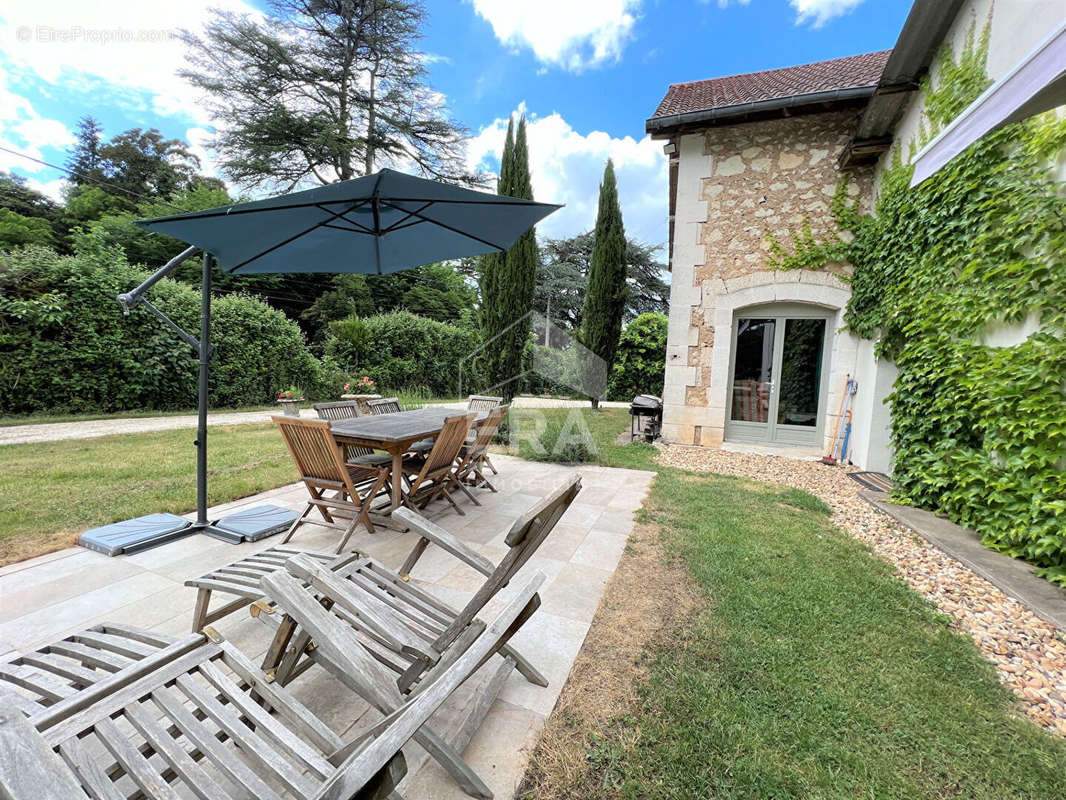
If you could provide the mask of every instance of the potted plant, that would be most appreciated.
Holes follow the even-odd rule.
[[[304,400],[303,392],[299,387],[291,386],[289,388],[278,393],[278,403],[282,406],[283,412],[286,416],[300,417],[300,405]]]
[[[375,393],[377,383],[368,376],[364,376],[358,380],[345,383],[343,390],[342,399],[347,400],[356,400],[359,406],[359,410],[361,414],[370,414],[368,400],[380,398],[380,394]]]

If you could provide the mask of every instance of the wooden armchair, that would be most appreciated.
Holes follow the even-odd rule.
[[[488,448],[508,411],[508,406],[499,406],[490,411],[488,416],[479,426],[474,440],[466,442],[461,449],[458,458],[458,465],[453,474],[453,484],[477,505],[482,505],[469,490],[467,484],[477,487],[485,487],[495,493],[497,491],[484,474],[483,469],[488,463]]]
[[[10,694],[0,695],[0,796],[12,800],[113,800],[129,797],[175,800],[181,796],[223,800],[231,798],[386,800],[407,771],[401,748],[412,738],[434,753],[440,741],[425,723],[467,678],[504,645],[520,623],[540,603],[536,594],[542,575],[523,590],[452,665],[405,702],[397,692],[380,691],[375,704],[386,716],[348,745],[285,688],[272,682],[214,629],[179,640],[89,686],[25,717]],[[274,583],[305,626],[319,633],[323,661],[336,671],[371,675],[382,669],[348,628],[338,622],[297,579],[278,574]],[[480,797],[491,797],[491,792],[480,781],[463,787]]]
[[[379,495],[391,475],[391,460],[385,464],[363,463],[346,463],[342,448],[334,439],[328,421],[296,419],[274,416],[274,420],[278,426],[300,474],[300,479],[307,487],[310,497],[303,512],[292,525],[282,542],[287,543],[300,525],[307,523],[323,525],[341,530],[343,535],[335,552],[341,552],[357,526],[362,522],[372,534],[376,530],[369,516],[370,502]],[[323,522],[307,520],[308,515],[316,508],[322,516]],[[345,526],[336,520],[350,520]],[[359,485],[371,487],[360,492]],[[327,496],[326,491],[334,491],[335,495]]]
[[[397,397],[381,398],[367,401],[372,414],[376,415],[401,412],[401,407]]]
[[[439,496],[443,496],[460,515],[466,515],[447,490],[453,484],[457,456],[465,441],[471,425],[477,415],[472,413],[448,417],[428,454],[424,459],[417,457],[405,459],[403,463],[404,472],[410,477],[410,490],[404,494],[404,505],[412,506],[418,502],[422,509]]]
[[[358,401],[339,401],[314,404],[313,406],[320,419],[331,421],[350,419],[360,416]],[[367,447],[356,445],[345,445],[345,458],[348,463],[367,464],[378,466],[391,462],[391,456],[386,453],[378,453]]]
[[[468,400],[468,411],[492,410],[503,403],[503,397],[480,395],[469,395]]]

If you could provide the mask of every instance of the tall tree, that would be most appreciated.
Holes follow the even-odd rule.
[[[70,173],[69,183],[78,186],[103,178],[102,159],[100,152],[102,137],[102,128],[99,122],[90,115],[83,115],[77,123],[76,142],[65,165]]]
[[[509,401],[520,387],[522,353],[529,337],[530,321],[528,314],[532,308],[537,266],[539,258],[535,234],[532,229],[522,235],[505,255],[486,258],[482,288],[483,320],[483,337],[486,344],[486,366],[490,385]],[[502,159],[499,194],[533,200],[529,162],[525,116],[519,120],[512,147],[508,148],[513,130],[510,125]]]
[[[589,276],[589,285],[582,310],[581,343],[606,363],[607,374],[610,374],[618,344],[628,291],[626,279],[626,241],[621,211],[619,205],[613,163],[609,158],[601,185]],[[600,396],[592,395],[593,408],[598,408]]]
[[[424,55],[415,48],[426,11],[419,0],[271,0],[263,21],[230,12],[217,12],[202,36],[185,30],[181,35],[189,50],[189,67],[180,73],[206,93],[212,115],[223,123],[213,143],[225,171],[240,185],[286,189],[308,182],[328,183],[364,175],[385,164],[413,162],[427,176],[454,181],[469,181],[463,156],[467,130],[451,119],[438,94],[428,86]]]
[[[593,232],[589,231],[569,238],[544,240],[541,245],[542,262],[538,269],[534,309],[549,315],[555,324],[573,330],[579,330],[581,323],[581,312],[587,290],[594,240]],[[634,239],[626,239],[626,269],[628,288],[624,320],[627,324],[643,313],[665,313],[668,307],[669,286],[664,279],[665,267],[657,258],[662,246],[646,244]]]

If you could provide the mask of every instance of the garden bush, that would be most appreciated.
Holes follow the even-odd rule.
[[[352,316],[330,324],[326,347],[326,355],[351,374],[371,377],[380,388],[396,390],[404,388],[423,387],[435,396],[450,396],[459,392],[459,371],[462,364],[464,391],[480,386],[478,376],[472,372],[474,359],[467,359],[481,344],[477,331],[420,317],[405,310],[363,318]]]
[[[638,394],[661,396],[663,391],[668,319],[666,315],[657,313],[644,313],[635,318],[621,333],[607,393],[607,400],[629,401]]]
[[[197,399],[197,366],[190,349],[143,308],[124,317],[114,297],[140,283],[149,273],[128,263],[120,249],[103,245],[97,237],[81,237],[75,256],[62,256],[40,245],[0,254],[0,378],[6,390],[0,397],[1,413],[112,411],[132,409],[174,409],[195,407]],[[308,350],[297,324],[254,297],[234,294],[216,298],[213,307],[212,341],[218,351],[211,370],[210,404],[223,407],[270,403],[280,389],[295,383],[314,396],[323,389],[327,370]],[[151,290],[151,301],[178,324],[199,334],[200,293],[191,287],[164,279]]]

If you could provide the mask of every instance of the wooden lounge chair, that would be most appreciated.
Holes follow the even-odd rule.
[[[330,570],[340,569],[362,556],[358,553],[344,555],[279,546],[274,546],[185,582],[186,586],[197,588],[198,594],[192,624],[194,632],[238,610],[264,598],[260,583],[261,577],[284,568],[290,559],[302,553]],[[434,599],[418,599],[425,594],[408,583],[410,573],[430,542],[434,543],[488,577],[497,567],[458,539],[414,512],[401,508],[394,513],[420,535],[398,574],[367,556],[365,568],[396,589],[386,591],[412,595],[410,602],[417,605],[428,602],[446,625],[461,613]],[[546,498],[517,519],[505,536],[505,540],[537,548],[580,490],[580,478],[575,475]],[[237,597],[213,610],[208,610],[215,592]],[[261,606],[252,613],[271,612],[270,606]],[[557,509],[549,514],[545,515],[546,509]]]
[[[411,507],[417,503],[423,508],[439,496],[444,497],[460,515],[466,515],[447,490],[453,482],[457,456],[465,441],[476,414],[457,414],[447,418],[429,453],[423,458],[414,457],[403,460],[403,469],[410,482],[410,489],[404,495],[403,504]]]
[[[337,593],[345,582],[354,584],[364,592],[359,604],[333,608],[337,615],[359,633],[366,647],[378,660],[396,673],[395,685],[403,693],[456,658],[485,626],[478,616],[501,589],[507,585],[541,545],[581,490],[580,478],[575,475],[515,521],[505,538],[509,551],[496,566],[473,549],[427,519],[406,508],[395,512],[421,537],[398,574],[369,558],[355,559],[327,568],[321,561],[302,555],[288,561],[284,569],[320,591]],[[456,610],[408,581],[409,572],[430,543],[437,545],[487,577],[483,584],[462,609]],[[318,657],[311,632],[304,630],[288,615],[282,615],[277,632],[262,665],[284,685],[309,667]],[[547,686],[547,681],[526,658],[510,648],[504,651],[525,678],[536,685]],[[262,600],[256,606],[260,612],[276,613]],[[268,576],[262,579],[264,592],[272,579]]]
[[[350,419],[360,416],[358,401],[340,401],[314,404],[313,406],[320,419],[331,421]],[[391,463],[391,456],[386,453],[379,453],[368,447],[356,445],[345,445],[345,459],[348,463],[361,464],[369,464],[378,466]]]
[[[406,702],[395,692],[384,695],[378,707],[386,716],[361,736],[347,744],[285,688],[271,682],[237,649],[212,629],[175,642],[110,676],[27,717],[18,711],[10,697],[0,697],[0,797],[16,800],[115,800],[132,797],[172,800],[181,797],[225,800],[239,797],[380,800],[390,797],[407,769],[401,749],[411,738],[434,747],[436,738],[424,724],[469,676],[496,652],[540,603],[536,593],[543,575],[526,586],[461,657]],[[380,667],[349,629],[334,619],[296,579],[278,574],[276,583],[307,627],[321,632],[321,657],[333,670],[371,674]],[[486,787],[479,796],[492,797]]]
[[[379,495],[391,475],[391,463],[376,465],[372,463],[347,464],[342,448],[334,439],[328,421],[287,418],[275,416],[274,420],[278,426],[310,495],[308,502],[303,512],[292,525],[282,542],[287,543],[293,536],[300,525],[307,523],[322,525],[343,531],[343,535],[335,552],[341,552],[357,526],[362,522],[372,534],[375,530],[369,515],[371,501]],[[318,509],[324,521],[312,521],[307,518],[313,509]],[[360,492],[359,484],[370,486]],[[345,526],[336,520],[350,520]],[[328,490],[336,494],[326,496]]]

